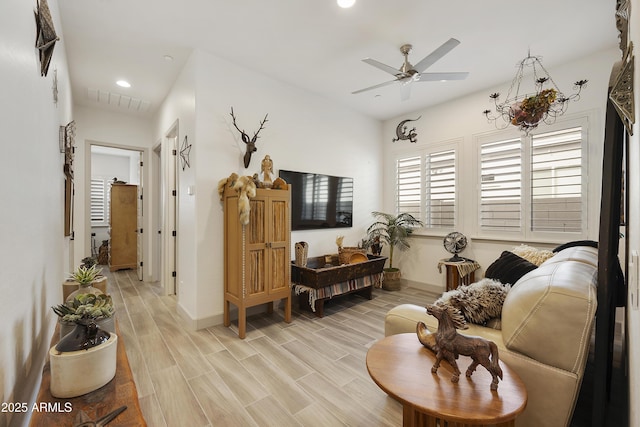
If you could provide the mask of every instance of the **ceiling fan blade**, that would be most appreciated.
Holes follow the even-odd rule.
[[[429,82],[434,81],[462,80],[466,79],[469,74],[468,72],[443,72],[441,73],[424,73],[420,74],[420,77],[416,81],[422,82],[429,81]]]
[[[424,71],[458,45],[461,42],[454,38],[450,38],[450,39],[420,61],[413,68],[420,73]]]
[[[362,60],[362,61],[377,68],[390,74],[394,76],[396,76],[401,73],[398,69],[385,64],[371,58],[366,58]]]
[[[362,89],[352,92],[352,94],[356,94],[370,90],[386,86],[397,82],[398,81],[397,79],[395,80],[389,81],[379,84]]]

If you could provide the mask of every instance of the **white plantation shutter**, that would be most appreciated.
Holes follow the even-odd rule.
[[[522,185],[521,181],[522,165],[522,141],[518,138],[481,144],[480,152],[480,168],[481,172],[480,181],[480,227],[486,230],[517,231],[521,230],[521,209]]]
[[[418,155],[397,159],[396,164],[396,213],[408,213],[423,222],[426,228],[455,228],[456,212],[456,150],[451,148],[446,150],[436,151],[423,151]]]
[[[583,207],[582,192],[582,131],[581,126],[569,129],[532,136],[531,159],[531,231],[560,232],[582,232],[582,211]]]
[[[396,163],[396,210],[397,214],[402,213],[408,213],[412,215],[417,219],[421,219],[421,206],[422,202],[421,195],[421,156],[415,156],[407,158],[398,159]]]
[[[93,226],[108,225],[109,221],[109,202],[110,186],[111,182],[101,178],[92,178],[91,181],[90,206],[91,224]]]
[[[426,226],[433,228],[446,227],[450,228],[455,226],[456,175],[455,160],[455,150],[451,149],[446,151],[430,153],[425,156],[425,176],[426,180],[425,185],[427,206],[426,207],[427,217],[425,221]]]

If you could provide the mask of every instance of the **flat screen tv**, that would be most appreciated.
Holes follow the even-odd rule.
[[[291,224],[292,230],[304,230],[352,227],[353,215],[353,178],[332,176],[322,174],[280,170],[278,175],[291,185]]]

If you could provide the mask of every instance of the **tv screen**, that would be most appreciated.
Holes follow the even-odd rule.
[[[291,185],[291,222],[292,230],[302,230],[351,227],[353,219],[353,178],[332,176],[322,174],[280,170],[278,175]]]

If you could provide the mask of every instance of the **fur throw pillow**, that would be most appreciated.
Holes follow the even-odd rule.
[[[504,300],[511,286],[492,279],[484,278],[477,282],[469,285],[463,285],[454,290],[446,292],[434,303],[437,305],[450,306],[460,311],[466,320],[471,323],[484,325],[489,319],[500,317]]]
[[[548,250],[539,249],[523,244],[513,248],[511,252],[519,256],[536,265],[536,266],[540,266],[543,262],[555,255],[554,251]]]

